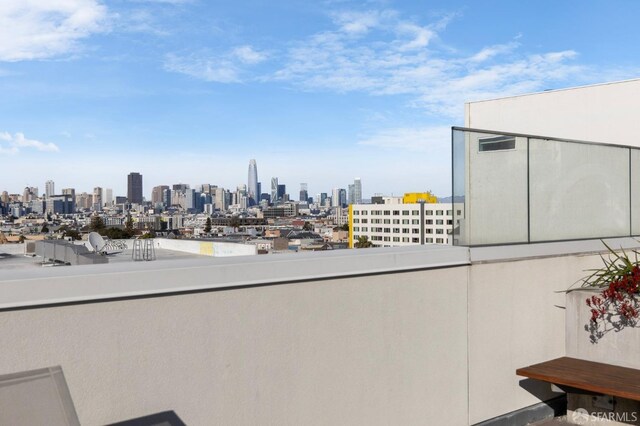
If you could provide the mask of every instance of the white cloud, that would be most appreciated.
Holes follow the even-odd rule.
[[[411,128],[395,128],[383,130],[371,136],[362,139],[357,143],[360,145],[371,146],[391,150],[396,150],[400,149],[417,152],[428,152],[433,155],[442,151],[442,147],[449,147],[448,143],[451,138],[451,128],[447,126],[432,126],[434,127]]]
[[[16,61],[48,58],[68,53],[76,49],[80,40],[103,30],[107,14],[107,8],[97,0],[1,0],[0,5],[0,61]]]
[[[235,83],[240,81],[239,72],[237,68],[233,62],[227,59],[208,56],[199,56],[195,55],[185,56],[180,56],[173,54],[168,54],[165,59],[164,68],[168,71],[180,73],[188,75],[192,77],[212,82],[227,83]]]
[[[267,59],[267,55],[264,53],[256,50],[252,47],[248,45],[244,45],[233,49],[233,55],[239,59],[242,62],[246,64],[256,64],[264,61]]]
[[[449,22],[457,15],[449,15],[432,23],[422,24],[402,18],[396,11],[386,11],[361,13],[349,12],[335,13],[331,15],[335,27],[312,35],[306,39],[297,42],[287,50],[284,65],[272,75],[271,79],[295,84],[307,90],[327,90],[341,92],[362,92],[374,95],[404,95],[410,98],[410,105],[424,109],[429,113],[448,118],[460,118],[466,101],[517,94],[544,89],[557,82],[570,81],[573,85],[586,79],[583,66],[571,64],[578,54],[572,50],[534,54],[521,53],[520,35],[505,43],[487,46],[474,53],[462,52],[440,43]]]
[[[411,35],[411,40],[402,45],[399,50],[403,51],[419,49],[427,47],[432,39],[436,36],[436,32],[428,27],[423,27],[410,23],[403,22],[398,25],[398,31],[401,33],[405,33]]]
[[[367,11],[363,12],[353,11],[346,11],[336,12],[331,14],[334,22],[340,27],[340,31],[347,34],[354,35],[359,35],[367,33],[371,29],[380,26],[387,20],[391,18],[395,15],[395,12],[386,10],[384,11]]]
[[[26,138],[23,133],[18,132],[13,135],[7,132],[0,132],[0,154],[16,154],[23,148],[33,148],[39,151],[50,152],[59,152],[59,147],[52,143],[48,143]]]
[[[510,52],[519,47],[519,43],[515,42],[510,42],[510,43],[495,45],[483,48],[469,59],[472,62],[482,62],[492,58],[498,55]]]
[[[257,50],[249,45],[244,45],[233,48],[229,52],[217,55],[206,53],[191,54],[184,56],[171,53],[166,55],[164,65],[165,70],[184,74],[207,81],[222,83],[238,83],[242,81],[242,76],[247,72],[246,67],[253,66],[265,61],[268,57],[266,53]]]

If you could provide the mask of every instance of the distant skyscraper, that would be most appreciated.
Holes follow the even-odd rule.
[[[214,205],[215,208],[221,211],[225,211],[226,210],[228,206],[226,200],[226,194],[224,189],[222,188],[216,188],[214,191],[214,197],[213,201]]]
[[[284,184],[278,184],[277,197],[279,201],[287,201],[285,200],[284,200],[286,192],[286,185]]]
[[[308,198],[308,190],[307,183],[301,183],[300,186],[300,194],[299,201],[302,202],[307,202]]]
[[[353,203],[356,204],[362,204],[362,188],[361,179],[357,176],[354,180],[354,185],[353,183],[354,191],[354,196]]]
[[[250,200],[250,204],[257,204],[259,196],[258,181],[256,159],[251,159],[249,164],[248,171],[248,176],[247,195]]]
[[[93,210],[96,211],[102,211],[103,189],[100,187],[95,187],[93,191],[92,206]]]
[[[348,185],[348,204],[362,204],[362,189],[361,182],[360,178],[355,178],[353,184]]]
[[[25,188],[23,192],[22,201],[23,203],[27,203],[37,198],[37,188],[29,187],[25,187]]]
[[[133,172],[128,175],[128,187],[127,198],[130,203],[137,204],[141,204],[143,200],[143,179],[141,173]]]
[[[278,199],[278,178],[276,177],[272,177],[271,182],[271,201],[272,203],[276,203]]]
[[[55,194],[55,186],[54,181],[50,180],[47,180],[45,184],[45,192],[46,198],[48,198]]]
[[[65,195],[69,195],[71,198],[71,209],[74,213],[76,210],[76,198],[75,189],[73,188],[64,188],[66,189],[62,189],[62,194]]]
[[[332,192],[332,202],[331,206],[333,207],[337,207],[342,206],[342,193],[344,193],[346,199],[346,192],[344,189],[340,188],[334,188]]]
[[[172,190],[167,187],[166,189],[163,189],[161,202],[165,207],[170,206],[171,206],[172,202],[171,194]]]
[[[173,184],[172,186],[172,190],[175,191],[184,191],[187,189],[189,189],[189,185],[188,184],[184,184],[180,183],[178,184]]]
[[[161,185],[153,188],[151,197],[151,201],[153,205],[160,203],[163,203],[165,199],[163,195],[165,190],[169,190],[169,186],[165,185]]]
[[[110,188],[106,188],[106,189],[103,193],[103,206],[112,206],[113,204],[113,190]]]

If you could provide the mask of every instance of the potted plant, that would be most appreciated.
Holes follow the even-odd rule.
[[[638,326],[640,317],[640,263],[638,257],[638,251],[633,250],[633,260],[625,250],[621,249],[620,253],[616,252],[603,242],[609,253],[607,257],[601,256],[604,265],[600,269],[592,270],[590,275],[582,280],[582,288],[599,290],[597,294],[588,295],[585,301],[591,315],[589,323],[586,328],[590,333],[591,342],[596,343],[608,333],[612,331],[619,332],[625,328]]]
[[[578,282],[581,287],[569,289],[566,295],[566,354],[570,357],[640,369],[640,251],[621,249],[617,252],[603,242],[608,251],[607,255],[601,255],[603,264],[600,268],[589,270],[589,275]]]

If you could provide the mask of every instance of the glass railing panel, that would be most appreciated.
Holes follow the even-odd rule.
[[[640,236],[640,149],[632,149],[630,151],[630,163],[631,177],[630,181],[631,187],[630,193],[631,199],[631,235]]]
[[[629,148],[623,147],[529,138],[529,153],[530,241],[534,242],[622,236],[630,235],[630,203]]]
[[[466,169],[465,204],[464,218],[460,223],[461,233],[467,235],[468,245],[522,243],[528,241],[527,215],[527,139],[522,137],[469,131],[465,133],[466,151],[465,165]]]
[[[466,180],[466,159],[468,156],[468,150],[466,140],[466,132],[461,130],[454,129],[452,135],[452,169],[453,187],[452,196],[454,205],[452,218],[453,224],[453,245],[469,245],[468,228],[465,218],[465,210],[466,206],[465,197],[467,183]]]

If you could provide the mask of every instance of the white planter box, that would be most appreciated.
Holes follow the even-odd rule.
[[[592,342],[592,333],[588,330],[591,319],[590,309],[586,304],[587,298],[600,292],[596,290],[578,290],[567,293],[566,300],[566,355],[570,357],[640,369],[640,327],[626,327],[619,331],[613,330],[605,332],[603,336]]]

